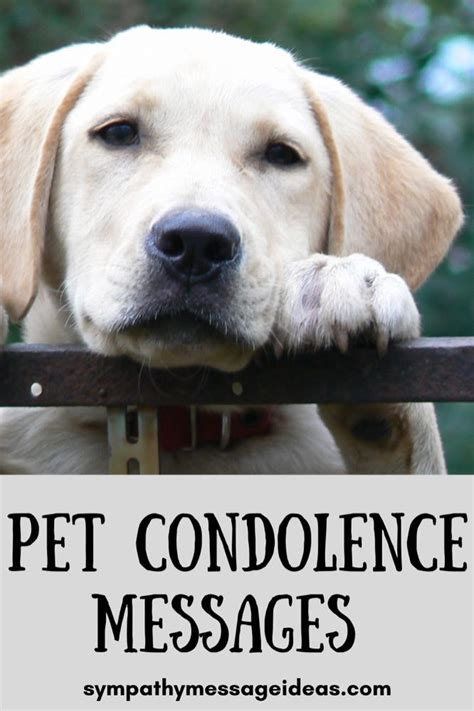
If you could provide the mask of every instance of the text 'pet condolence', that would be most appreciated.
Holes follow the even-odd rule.
[[[156,577],[156,592],[147,595],[130,589],[112,601],[99,591],[91,594],[97,617],[95,652],[107,652],[113,642],[121,645],[124,652],[165,653],[171,650],[186,653],[201,649],[211,652],[258,653],[268,649],[282,653],[292,651],[304,653],[347,652],[356,642],[356,623],[351,614],[351,597],[339,589],[329,594],[317,591],[323,573],[355,573],[412,570],[422,574],[433,572],[458,573],[468,570],[462,549],[468,518],[465,512],[449,512],[439,515],[423,512],[414,516],[397,511],[385,516],[377,513],[352,512],[334,516],[322,511],[309,516],[291,511],[277,520],[260,512],[213,514],[178,513],[171,518],[154,511],[137,522],[135,544],[136,564]],[[11,571],[20,573],[28,570],[28,554],[34,545],[44,547],[44,573],[66,573],[74,569],[90,574],[107,567],[107,555],[101,555],[101,535],[107,524],[105,515],[98,512],[76,513],[57,512],[39,515],[23,512],[13,512],[7,515],[11,522]],[[276,590],[272,597],[264,599],[258,593],[230,599],[219,593],[219,574],[248,574],[249,583],[256,584],[266,569],[279,570],[282,582],[288,580],[287,575],[309,570],[315,574],[311,590],[296,594]],[[183,576],[183,591],[169,596],[163,585],[163,575],[171,571],[192,574],[205,573],[213,591],[197,595],[187,592],[187,577]],[[83,541],[81,560],[69,560],[67,543],[79,535]]]

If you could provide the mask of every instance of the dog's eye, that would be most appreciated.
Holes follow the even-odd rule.
[[[101,128],[97,131],[97,135],[106,143],[113,146],[127,146],[137,144],[139,140],[138,128],[136,124],[129,122],[119,122],[107,125]]]
[[[292,166],[303,161],[302,159],[296,150],[290,146],[283,143],[271,143],[266,148],[264,156],[265,160],[270,163],[277,166]]]

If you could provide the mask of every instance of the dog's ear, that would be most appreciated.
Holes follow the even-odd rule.
[[[4,306],[13,321],[21,319],[26,313],[34,298],[37,289],[46,225],[50,189],[61,128],[65,118],[94,74],[101,59],[100,44],[85,44],[68,47],[42,56],[26,65],[12,70],[0,77],[0,271],[0,305]]]
[[[302,69],[305,90],[330,158],[332,173],[332,206],[327,248],[328,253],[341,256],[359,252],[379,260],[389,271],[400,274],[412,289],[416,289],[441,261],[463,220],[460,200],[450,181],[435,171],[431,166],[378,112],[367,105],[338,80]]]

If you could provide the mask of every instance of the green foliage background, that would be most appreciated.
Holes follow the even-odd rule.
[[[271,40],[289,49],[319,71],[337,75],[377,107],[444,173],[452,177],[458,185],[469,221],[442,265],[416,296],[423,318],[424,334],[432,336],[473,335],[474,317],[474,232],[471,221],[474,198],[473,148],[474,20],[474,4],[469,0],[133,0],[0,0],[0,70],[70,42],[105,38],[117,30],[139,23],[167,26],[193,25],[218,28],[256,40]],[[474,406],[469,404],[444,404],[437,407],[451,473],[474,473]]]

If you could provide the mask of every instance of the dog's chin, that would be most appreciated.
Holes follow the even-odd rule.
[[[214,325],[209,321],[184,313],[149,319],[136,319],[121,323],[113,329],[102,329],[89,322],[88,327],[82,330],[82,336],[89,348],[104,355],[114,356],[125,355],[150,367],[165,368],[199,366],[210,367],[228,372],[234,372],[242,369],[249,363],[255,352],[254,348],[237,334]]]

